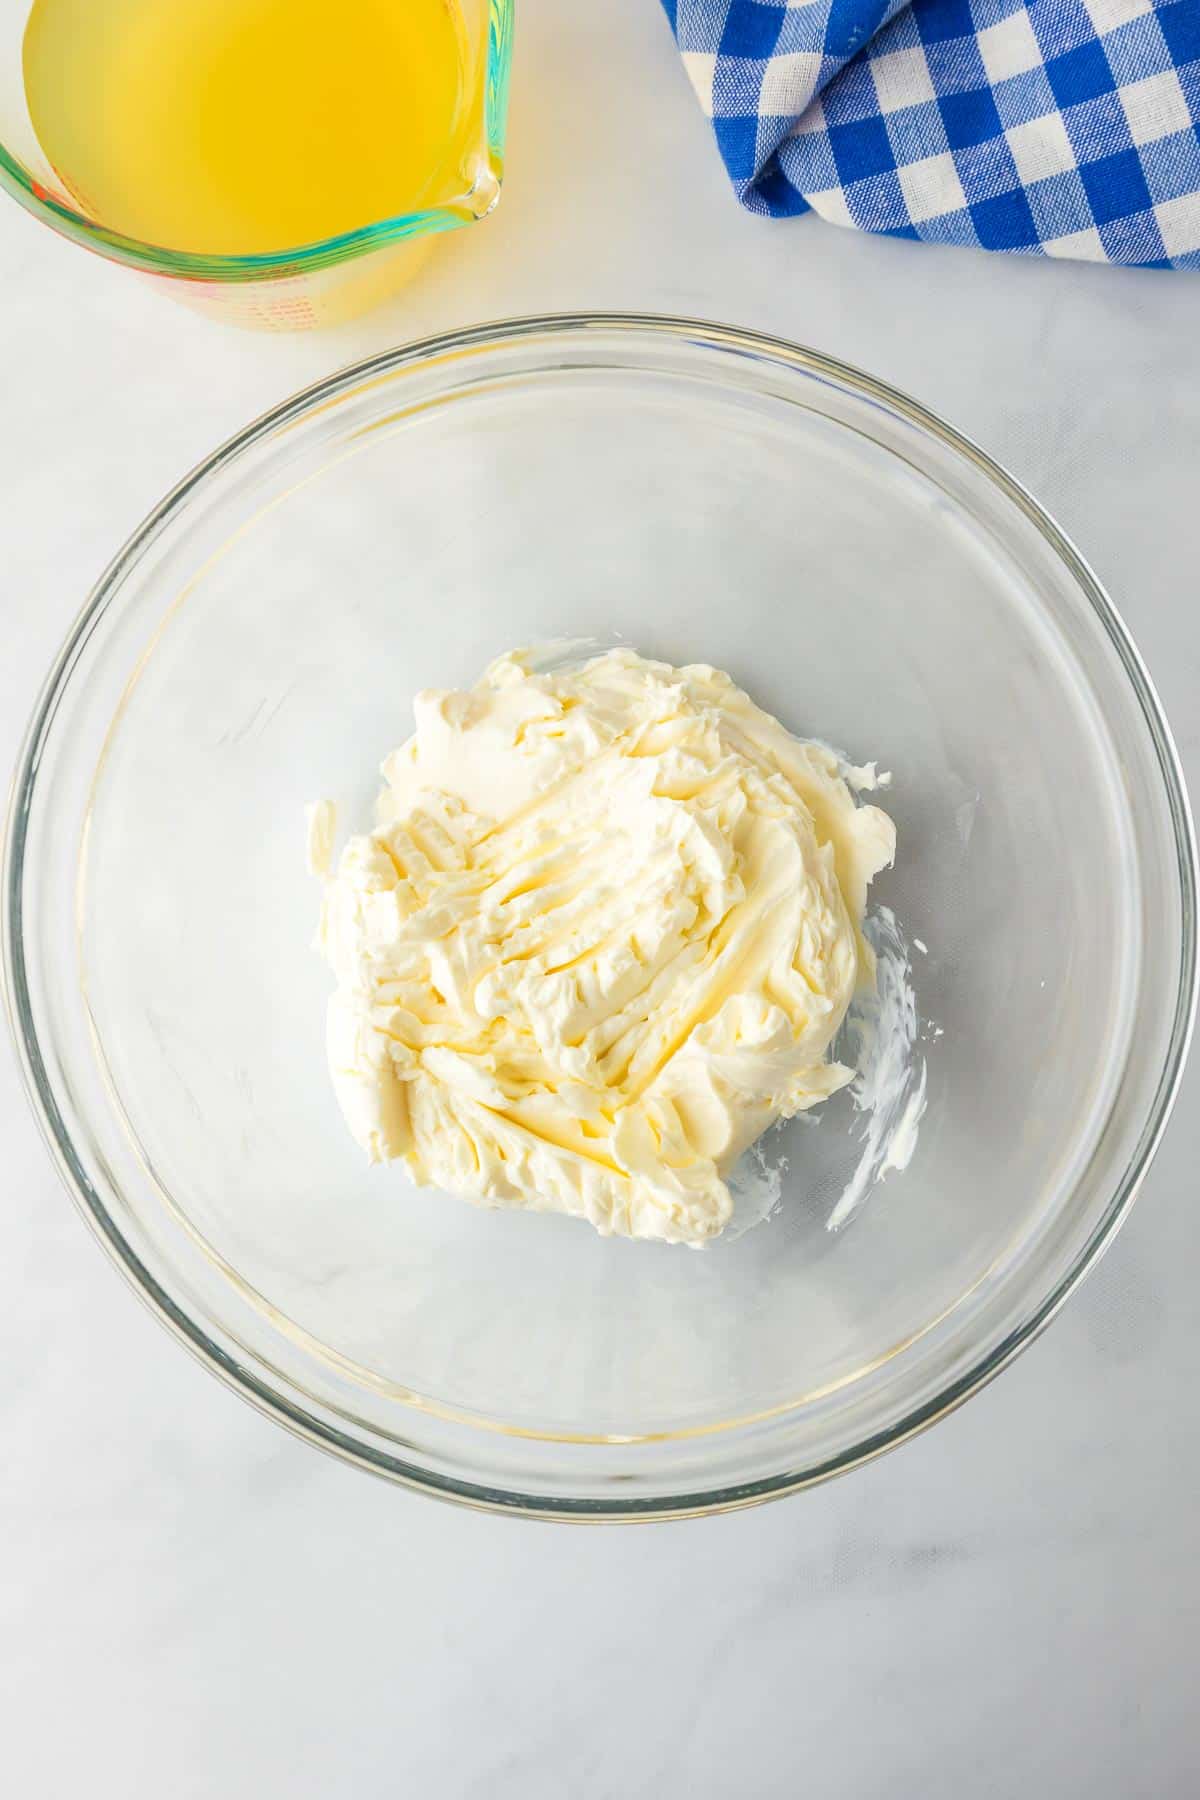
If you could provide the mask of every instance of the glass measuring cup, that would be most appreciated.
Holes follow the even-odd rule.
[[[190,253],[129,237],[83,209],[46,157],[30,117],[23,74],[22,44],[34,0],[0,0],[0,184],[36,217],[75,242],[149,277],[185,303],[230,322],[264,329],[298,329],[339,322],[369,308],[399,288],[413,274],[440,233],[485,217],[497,203],[501,185],[514,0],[450,0],[457,12],[463,51],[467,122],[452,190],[419,209],[376,220],[344,234],[270,253],[235,255]]]

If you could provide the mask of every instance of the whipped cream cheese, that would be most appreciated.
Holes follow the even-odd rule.
[[[702,664],[677,669],[620,648],[568,669],[538,673],[531,652],[501,656],[470,691],[426,691],[415,699],[416,734],[386,760],[374,832],[350,839],[326,884],[320,942],[338,980],[328,1014],[328,1058],[346,1122],[372,1160],[401,1159],[414,1180],[490,1204],[561,1212],[586,1219],[600,1232],[699,1245],[721,1233],[733,1210],[726,1178],[735,1160],[774,1121],[815,1105],[853,1078],[828,1052],[856,990],[873,982],[874,957],[860,930],[869,882],[895,855],[893,822],[851,789],[875,784],[873,769],[848,770],[828,748],[794,738],[721,672]],[[333,820],[319,808],[309,823],[314,864],[329,867]]]

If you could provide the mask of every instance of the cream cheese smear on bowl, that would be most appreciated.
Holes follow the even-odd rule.
[[[734,1214],[729,1177],[740,1156],[772,1124],[813,1107],[855,1078],[830,1050],[856,997],[875,992],[875,955],[862,930],[869,884],[896,852],[892,819],[856,792],[877,785],[873,767],[850,769],[829,748],[793,737],[721,672],[703,664],[676,668],[621,648],[548,671],[531,651],[502,655],[469,691],[423,691],[414,702],[416,734],[387,758],[374,831],[350,839],[332,870],[333,809],[324,801],[310,812],[310,862],[325,878],[320,944],[338,982],[328,1010],[328,1060],[348,1127],[373,1161],[400,1159],[413,1179],[487,1205],[559,1212],[588,1220],[600,1233],[699,1245],[720,1235]]]

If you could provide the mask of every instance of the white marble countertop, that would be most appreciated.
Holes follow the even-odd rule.
[[[504,1800],[734,1794],[937,1800],[1044,1793],[1060,1800],[1186,1795],[1200,1786],[1194,1643],[1200,1630],[1196,1495],[1200,1482],[1200,1332],[1195,1302],[1200,1063],[1194,1065],[1163,1149],[1119,1242],[1049,1332],[995,1384],[926,1436],[846,1480],[750,1513],[677,1525],[591,1531],[477,1516],[387,1487],[315,1454],[240,1404],[170,1342],[104,1263],[51,1172],[7,1056],[0,1057],[7,1235],[0,1267],[0,1701],[5,1789],[28,1800],[85,1792],[110,1800],[425,1795]],[[674,310],[766,328],[842,356],[911,391],[980,441],[1038,493],[1092,558],[1145,653],[1200,791],[1200,346],[1198,278],[1027,262],[861,237],[810,220],[771,225],[736,208],[655,0],[522,0],[507,194],[495,220],[449,240],[411,294],[358,324],[325,336],[262,339],[212,327],[0,205],[0,537],[6,641],[0,665],[0,752],[10,766],[37,683],[95,575],[146,510],[187,467],[252,415],[335,365],[439,326],[560,307]]]

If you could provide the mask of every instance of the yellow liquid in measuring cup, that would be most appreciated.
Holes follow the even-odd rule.
[[[75,201],[99,224],[159,246],[196,253],[254,254],[295,248],[458,195],[467,183],[458,170],[471,106],[458,0],[35,0],[24,36],[24,77],[31,120],[47,157]]]

